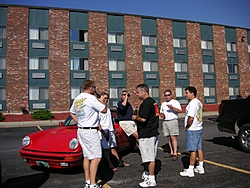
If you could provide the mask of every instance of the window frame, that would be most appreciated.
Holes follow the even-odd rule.
[[[83,90],[81,86],[71,86],[70,89],[70,96],[71,100],[74,100]],[[78,92],[74,92],[79,94],[73,94],[73,89],[76,90],[78,90]]]
[[[89,62],[88,58],[78,57],[71,57],[70,60],[70,70],[73,71],[89,71]],[[77,62],[78,59],[78,69],[73,68],[76,67],[76,64],[73,63]]]
[[[0,26],[0,39],[6,39],[6,33],[7,35],[6,30],[6,26]]]
[[[116,99],[120,98],[120,96],[123,90],[126,90],[126,86],[110,86],[109,91],[110,96],[108,97],[111,99]]]
[[[205,39],[201,39],[201,49],[213,50],[213,40]],[[209,44],[209,43],[211,43],[211,49]],[[205,47],[202,45],[205,44]]]
[[[228,63],[227,70],[228,74],[238,74],[239,73],[238,64],[234,63]],[[233,67],[228,67],[231,66]],[[236,66],[238,67],[235,67]],[[231,70],[233,71],[230,71]]]
[[[184,73],[188,72],[188,62],[184,61],[176,61],[175,60],[174,65],[175,72],[186,72]],[[184,68],[183,64],[186,64],[187,70],[185,71],[182,69]],[[178,67],[177,66],[178,64],[182,64],[180,65],[181,71],[178,71]]]
[[[187,48],[187,41],[185,37],[174,37],[173,40],[173,46],[176,48]],[[177,46],[175,45],[178,44]],[[186,45],[183,45],[184,44]]]
[[[30,86],[29,89],[29,101],[42,100],[49,100],[49,87],[37,86]],[[32,94],[36,94],[31,92],[33,91],[30,90],[39,90],[35,92],[38,92],[38,96],[31,96]],[[42,96],[43,93],[41,93],[45,91],[42,91],[46,89],[47,91],[47,98],[46,96]]]
[[[119,32],[111,31],[109,32],[108,33],[108,43],[111,44],[124,44],[124,32]]]
[[[214,86],[204,86],[204,97],[206,96],[206,97],[210,96],[215,97],[216,95],[216,87]],[[208,92],[206,91],[205,90],[208,90]],[[213,90],[215,91],[212,91]]]
[[[202,69],[203,73],[211,73],[215,73],[215,64],[211,62],[209,63],[202,63]],[[207,72],[205,71],[205,67],[203,66],[207,65],[208,66],[207,69],[208,71]],[[213,66],[212,68],[211,70],[211,66]]]
[[[118,59],[117,59],[112,58],[108,59],[108,70],[111,71],[126,71],[126,66],[125,59],[120,59],[122,58]],[[114,68],[111,67],[114,66]],[[111,64],[112,63],[114,64]]]
[[[5,101],[6,99],[6,87],[4,87],[0,86],[0,101]]]
[[[30,27],[29,30],[29,40],[49,40],[49,32],[48,28],[44,27]],[[38,34],[38,37],[36,38],[34,38],[30,35],[32,34],[31,30],[33,29],[33,30],[37,30]],[[42,33],[43,32],[47,33],[46,34],[46,36],[44,39]]]
[[[47,57],[29,57],[29,70],[49,70],[49,58]],[[35,65],[32,66],[31,61],[32,59],[37,60],[38,65],[37,68],[33,68],[31,67],[35,67]],[[42,63],[42,60],[46,60],[48,61],[44,63],[43,61]]]
[[[147,46],[157,46],[157,35],[149,34],[143,34],[142,37],[142,45]],[[148,39],[148,40],[145,39],[149,38]]]
[[[180,87],[176,86],[175,90],[176,96],[177,97],[185,97],[185,92],[186,86],[184,87]],[[177,89],[180,90],[181,89],[182,96],[181,94],[181,96],[179,95],[179,91],[177,91]]]
[[[227,51],[230,52],[236,52],[237,51],[237,47],[236,42],[228,42],[226,43]]]
[[[69,37],[71,42],[88,42],[88,30],[76,29],[70,29],[70,35]],[[74,35],[74,36],[72,35],[73,33]],[[78,33],[75,33],[76,32]],[[76,35],[78,36],[75,36]],[[78,38],[75,38],[76,37]]]
[[[6,56],[0,56],[0,70],[6,70]]]
[[[159,98],[160,96],[160,91],[159,86],[149,86],[149,96],[151,96],[153,98]],[[157,94],[155,94],[156,91]]]
[[[229,96],[234,96],[239,95],[240,91],[240,90],[239,86],[230,86],[228,87],[229,91]],[[231,90],[231,91],[230,92],[230,90]],[[232,95],[232,93],[233,93],[233,94]]]
[[[143,71],[146,72],[158,72],[159,70],[159,68],[158,61],[154,60],[143,60]],[[153,66],[155,63],[156,67],[157,70],[152,70],[156,68],[152,68],[155,66]],[[150,64],[148,65],[150,66],[146,66],[146,63]],[[146,68],[149,68],[149,70],[146,70]]]

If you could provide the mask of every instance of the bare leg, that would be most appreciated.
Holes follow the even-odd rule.
[[[172,135],[169,137],[171,138],[171,142],[173,151],[173,155],[176,155],[177,157],[177,145],[178,145],[177,141],[176,136]],[[172,154],[172,153],[171,152],[171,154]]]
[[[168,142],[170,150],[170,154],[173,155],[173,151],[171,137],[170,136],[166,137],[168,138]]]
[[[115,148],[111,148],[111,152],[118,160],[119,158],[119,156]]]
[[[194,166],[194,165],[196,161],[196,151],[194,152],[190,152],[190,165],[193,166]]]
[[[92,185],[96,183],[96,175],[99,163],[101,159],[102,158],[94,158],[96,159],[92,159],[90,163],[90,185]]]
[[[133,137],[134,136],[136,140],[136,144],[139,149],[139,139],[138,132],[137,131],[133,133]]]
[[[86,157],[84,157],[83,162],[83,166],[85,177],[85,181],[91,180],[90,179],[90,162],[88,158]]]
[[[148,166],[149,174],[150,175],[154,175],[155,171],[155,161],[151,161],[153,162],[150,162]]]
[[[198,150],[198,159],[199,161],[203,161],[204,159],[204,155],[202,150]]]

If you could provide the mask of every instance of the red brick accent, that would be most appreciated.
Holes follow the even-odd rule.
[[[195,87],[197,90],[197,97],[202,103],[204,100],[204,84],[203,80],[202,63],[202,52],[201,48],[200,29],[200,25],[197,23],[186,22],[187,31],[187,35],[188,55],[188,62],[190,85]]]
[[[138,106],[141,101],[138,101],[138,100],[135,94],[135,89],[136,85],[137,85],[144,82],[143,75],[143,70],[142,49],[142,42],[141,23],[141,19],[140,17],[124,15],[125,35],[125,40],[126,58],[126,62],[127,86],[127,90],[132,93],[132,96],[130,97],[130,101],[133,107]]]
[[[89,61],[90,75],[90,79],[96,82],[96,84],[98,92],[105,90],[105,91],[109,92],[108,90],[109,86],[108,71],[108,49],[107,42],[108,44],[107,38],[108,40],[107,31],[107,21],[106,14],[102,13],[89,12],[88,16],[89,18]]]
[[[236,47],[237,45],[238,59],[238,64],[240,80],[240,93],[244,98],[250,95],[250,74],[249,63],[248,46],[247,35],[247,31],[244,29],[242,29],[236,28],[236,32],[237,42]],[[245,36],[244,41],[243,43],[242,38],[242,37]]]
[[[166,100],[165,99],[164,94],[164,90],[169,89],[171,90],[173,95],[175,96],[175,78],[174,59],[174,55],[173,38],[172,25],[172,21],[170,20],[161,19],[157,19],[157,24],[158,32],[157,30],[158,48],[158,61],[159,67],[160,87],[160,93],[161,103]]]
[[[222,101],[220,100],[229,99],[228,77],[227,68],[227,58],[226,43],[225,32],[225,28],[222,26],[213,25],[212,27],[213,29],[213,33],[214,53],[215,62],[216,80],[216,89],[217,103],[219,103]]]
[[[50,12],[49,26],[50,24],[49,31],[49,57],[50,89],[50,111],[59,111],[68,110],[70,106],[70,81],[69,46],[69,10],[58,10],[50,9],[49,14]]]
[[[20,107],[24,107],[28,108],[28,21],[29,9],[24,7],[14,7],[8,6],[7,30],[6,49],[7,50],[6,55],[6,97],[7,111],[14,112],[21,112]]]

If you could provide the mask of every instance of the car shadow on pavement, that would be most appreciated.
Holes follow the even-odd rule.
[[[231,136],[229,137],[213,137],[213,139],[204,140],[210,142],[211,142],[215,144],[224,146],[231,147],[237,150],[241,151],[241,150],[237,142],[237,139]]]
[[[1,188],[22,188],[27,187],[25,188],[32,187],[39,187],[43,185],[48,179],[50,175],[50,173],[45,172],[43,173],[37,174],[25,176],[18,177],[9,179],[4,182],[1,186]]]

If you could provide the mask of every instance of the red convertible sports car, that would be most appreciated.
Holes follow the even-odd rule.
[[[43,131],[33,133],[28,135],[23,138],[22,143],[22,148],[19,152],[20,157],[27,163],[32,166],[39,166],[49,168],[59,168],[63,169],[75,167],[82,165],[82,149],[77,139],[77,126],[73,119],[69,116],[64,122],[59,122],[59,127],[55,128],[48,129]],[[117,142],[117,151],[129,149],[132,147],[130,140],[116,121],[114,124],[115,133]],[[114,111],[111,112],[114,114]]]

